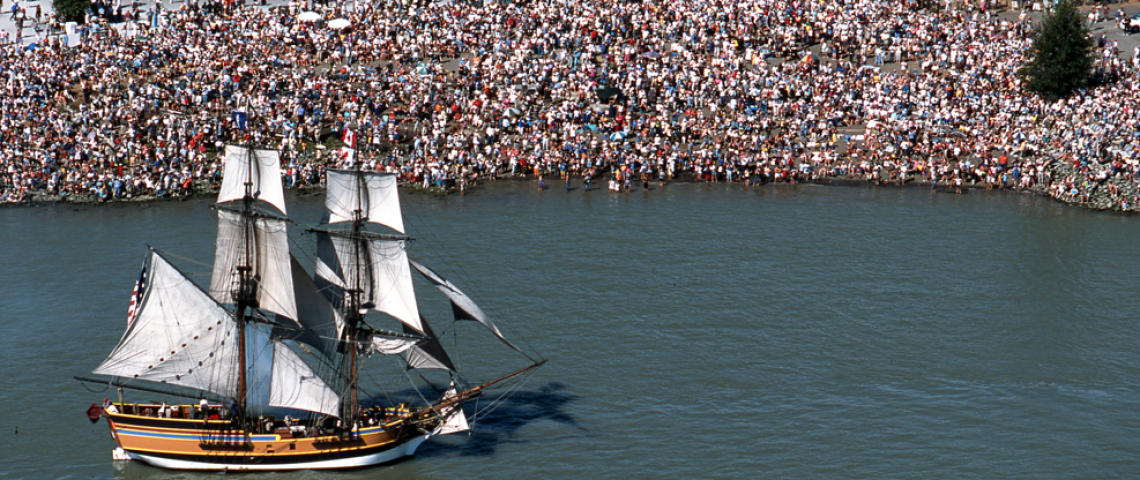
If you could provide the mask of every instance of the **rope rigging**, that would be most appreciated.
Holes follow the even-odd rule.
[[[475,278],[465,267],[465,262],[451,262],[451,256],[438,252],[450,252],[450,249],[430,249],[427,254],[434,259],[433,264],[441,265],[459,273],[458,278]],[[430,222],[425,221],[417,209],[411,209],[411,215],[415,217],[415,221],[409,222],[415,226],[417,232],[422,232],[426,243],[440,245],[444,244],[431,226]],[[526,346],[529,351],[534,352],[537,359],[525,351],[521,352],[531,362],[546,360],[537,351],[526,336],[513,328],[513,323],[509,322],[504,325],[499,325],[500,329],[510,331],[511,337],[517,339]],[[478,298],[489,298],[482,289],[480,282],[469,282],[464,285],[463,289],[470,289]],[[498,310],[493,306],[489,308],[480,306],[490,314]]]
[[[512,383],[510,387],[506,389],[506,393],[499,395],[481,410],[477,408],[468,421],[474,422],[493,411],[497,409],[509,399],[519,392],[532,377],[535,371],[531,371],[524,375],[516,381]]]

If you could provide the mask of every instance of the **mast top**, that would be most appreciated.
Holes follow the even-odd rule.
[[[282,214],[287,214],[281,177],[280,154],[276,150],[258,149],[247,146],[227,145],[225,149],[223,182],[216,203],[221,204],[236,201],[241,201],[250,204],[255,201],[265,202]]]
[[[369,224],[380,224],[400,233],[405,232],[400,203],[397,191],[398,183],[396,174],[352,170],[328,170],[327,175],[326,208],[321,220],[322,224],[350,223],[362,225]]]

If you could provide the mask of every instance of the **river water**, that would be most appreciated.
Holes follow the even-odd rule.
[[[461,197],[404,196],[405,218],[414,242],[411,252],[470,292],[512,339],[550,359],[503,408],[475,423],[474,435],[431,440],[409,461],[341,474],[334,478],[621,478],[1133,478],[1140,469],[1140,296],[1139,217],[1081,210],[1024,194],[989,192],[953,195],[908,188],[672,184],[646,192],[537,191],[531,183],[501,183]],[[82,411],[114,392],[90,392],[71,379],[96,367],[121,336],[131,289],[148,244],[179,256],[171,260],[206,283],[216,224],[207,198],[149,205],[80,206],[62,205],[0,209],[0,275],[4,280],[0,303],[0,478],[203,478],[211,475],[164,471],[133,462],[111,462],[112,443],[104,421],[91,426]],[[302,222],[318,217],[323,196],[291,198],[290,217]],[[464,357],[469,364],[514,367],[521,363],[501,348],[485,355]],[[327,474],[296,472],[247,478],[328,478]],[[421,300],[431,319],[446,316],[446,306]],[[145,401],[154,395],[128,393],[128,400]]]

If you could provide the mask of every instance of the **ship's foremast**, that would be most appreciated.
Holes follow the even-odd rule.
[[[359,410],[358,388],[359,384],[358,359],[360,342],[366,332],[364,318],[366,310],[374,306],[364,300],[364,273],[369,272],[367,259],[369,252],[365,229],[368,219],[365,213],[368,202],[368,191],[364,182],[357,182],[357,204],[352,212],[350,236],[353,247],[354,265],[362,270],[352,275],[353,284],[347,286],[344,302],[345,334],[347,353],[346,377],[348,381],[348,394],[342,405],[342,418],[349,431],[353,431]],[[359,169],[354,173],[360,175]]]
[[[345,335],[347,347],[347,359],[348,397],[343,403],[342,410],[342,417],[350,430],[355,423],[359,407],[358,394],[359,377],[357,364],[358,360],[358,348],[364,317],[363,309],[367,308],[362,300],[363,294],[363,287],[361,283],[361,274],[353,275],[354,281],[346,292],[344,313],[346,330]],[[361,236],[366,220],[360,207],[353,212],[353,217],[351,234],[354,255],[357,260],[356,265],[366,264],[362,257],[367,255],[367,246],[362,244]]]

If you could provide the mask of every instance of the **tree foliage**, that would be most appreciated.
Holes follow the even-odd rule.
[[[91,0],[54,0],[53,4],[56,15],[68,21],[75,21],[81,23],[84,21],[85,14],[92,5]]]
[[[1095,58],[1093,48],[1094,42],[1078,9],[1070,0],[1061,0],[1055,7],[1054,11],[1046,14],[1036,30],[1032,45],[1027,53],[1029,60],[1018,73],[1025,79],[1024,88],[1050,101],[1067,97],[1075,90],[1087,85],[1091,77]]]

